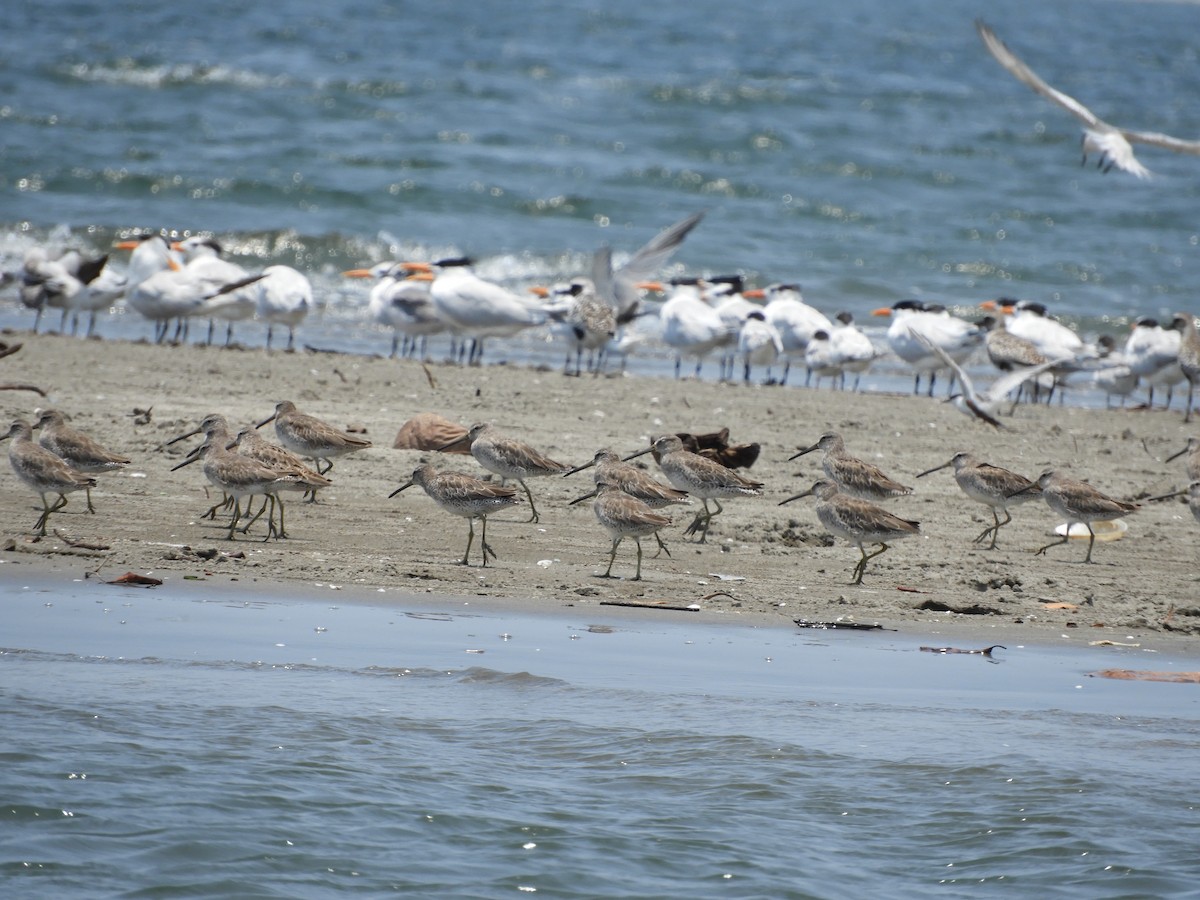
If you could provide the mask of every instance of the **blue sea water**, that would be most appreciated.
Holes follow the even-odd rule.
[[[282,261],[311,273],[324,309],[302,332],[311,345],[386,353],[389,337],[364,324],[365,287],[340,277],[340,270],[394,257],[434,258],[462,251],[478,258],[480,273],[517,288],[587,271],[591,251],[606,243],[627,254],[672,222],[703,208],[709,214],[675,259],[675,271],[746,274],[757,281],[800,281],[814,305],[869,320],[868,311],[914,294],[965,310],[1000,293],[1040,300],[1086,333],[1121,329],[1132,316],[1192,308],[1200,254],[1200,161],[1154,149],[1140,151],[1153,181],[1080,167],[1076,121],[1008,76],[984,51],[972,23],[981,13],[1042,76],[1116,123],[1188,137],[1200,136],[1200,9],[1193,3],[1068,0],[1048,3],[928,4],[763,2],[736,7],[726,2],[567,4],[393,2],[240,4],[223,0],[197,5],[49,1],[11,9],[0,33],[0,266],[11,269],[35,241],[100,250],[136,229],[214,232],[248,268]],[[107,336],[146,336],[148,324],[129,314],[101,325]],[[11,289],[0,296],[0,326],[30,326]],[[240,339],[261,342],[260,329],[244,326]]]
[[[320,897],[338,894],[487,897],[534,891],[547,896],[1185,896],[1196,891],[1197,704],[1192,686],[1115,684],[1085,677],[1113,657],[1016,648],[1000,662],[919,653],[916,638],[625,625],[603,634],[583,615],[568,621],[434,614],[421,609],[272,604],[253,595],[207,604],[188,594],[93,595],[60,585],[26,593],[5,573],[0,643],[0,887],[6,897]],[[11,269],[34,242],[98,250],[134,230],[213,231],[248,268],[282,261],[310,273],[323,306],[300,333],[309,345],[386,353],[390,337],[364,323],[365,290],[338,273],[385,258],[474,254],[481,273],[516,288],[586,271],[592,249],[609,242],[620,257],[691,211],[709,211],[676,258],[675,270],[801,282],[814,305],[857,315],[913,294],[967,309],[1000,293],[1042,300],[1084,331],[1117,330],[1133,315],[1197,308],[1199,160],[1145,149],[1153,181],[1079,167],[1076,123],[1003,73],[982,49],[971,22],[981,13],[1038,72],[1113,122],[1190,137],[1200,136],[1199,8],[1191,3],[1084,0],[1038,4],[728,3],[546,3],[314,2],[170,4],[50,2],[8,8],[0,35],[0,268]],[[147,324],[127,313],[101,323],[105,337],[145,337]],[[29,328],[33,316],[0,291],[0,327]],[[1179,662],[1133,653],[1120,661],[1157,669]]]
[[[6,564],[3,638],[0,642],[0,887],[6,897],[501,897],[526,892],[555,897],[1152,897],[1195,896],[1200,701],[1193,685],[1122,682],[1090,676],[1104,667],[1194,671],[1196,657],[1141,648],[1009,647],[987,657],[920,652],[920,636],[691,623],[686,613],[560,608],[538,616],[491,609],[485,597],[438,605],[390,591],[351,597],[334,591],[290,601],[235,586],[181,581],[148,591],[87,582],[31,580]]]

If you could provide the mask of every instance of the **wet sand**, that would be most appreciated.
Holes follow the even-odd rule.
[[[1178,412],[1022,406],[998,433],[929,398],[611,376],[578,378],[513,365],[476,368],[319,353],[160,346],[21,334],[4,337],[25,346],[1,362],[0,381],[35,384],[49,392],[0,391],[5,417],[31,419],[39,406],[64,410],[76,427],[134,461],[127,471],[99,476],[93,517],[78,494],[51,521],[51,535],[32,538],[40,502],[6,467],[0,481],[3,527],[0,578],[11,584],[29,570],[111,578],[130,570],[169,580],[197,580],[303,594],[332,584],[366,598],[405,593],[436,599],[549,610],[617,602],[699,607],[700,611],[644,610],[646,616],[703,616],[749,624],[788,624],[794,620],[855,622],[987,641],[1056,640],[1174,645],[1200,634],[1198,527],[1181,501],[1150,504],[1129,517],[1123,540],[1096,544],[1093,565],[1085,565],[1086,540],[1035,554],[1059,523],[1041,500],[1017,507],[994,552],[972,543],[992,514],[960,493],[949,469],[917,481],[914,476],[964,450],[1033,478],[1047,466],[1063,468],[1126,501],[1184,486],[1183,459],[1164,464],[1191,433]],[[602,579],[611,543],[587,504],[566,505],[591,489],[590,474],[530,480],[542,521],[530,525],[525,504],[489,519],[488,537],[499,558],[486,569],[458,564],[466,542],[466,521],[443,513],[417,487],[388,498],[420,462],[484,476],[471,457],[391,449],[398,428],[418,412],[435,412],[465,425],[484,420],[567,464],[581,464],[606,445],[625,455],[646,446],[651,434],[729,428],[734,442],[760,442],[763,451],[748,475],[766,484],[763,497],[725,500],[705,545],[682,535],[695,507],[669,511],[676,522],[662,533],[673,555],[652,559],[653,541],[647,539],[642,582],[632,582],[635,549],[629,540],[618,550],[613,579]],[[197,465],[170,472],[191,443],[164,445],[212,411],[223,413],[234,428],[262,421],[283,398],[336,426],[362,429],[375,446],[337,460],[318,503],[288,502],[288,540],[262,542],[261,523],[234,542],[225,541],[226,525],[199,517],[217,499]],[[808,499],[777,506],[821,475],[819,452],[789,463],[788,457],[829,429],[841,432],[849,449],[917,491],[885,505],[898,515],[921,522],[921,535],[899,541],[870,563],[862,586],[849,585],[858,550],[825,534]]]

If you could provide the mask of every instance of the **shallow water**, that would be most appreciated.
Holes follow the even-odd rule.
[[[1194,890],[1200,703],[1193,686],[1120,682],[1088,677],[1102,667],[1195,670],[1196,659],[1136,649],[1011,646],[994,657],[924,654],[918,646],[946,640],[896,633],[818,632],[689,622],[685,613],[569,608],[537,616],[491,609],[485,597],[438,607],[388,591],[362,602],[330,590],[328,599],[264,600],[260,589],[182,582],[151,590],[34,580],[6,565],[0,681],[5,739],[0,770],[0,877],[6,896],[317,897],[336,892],[485,898],[529,890],[552,896],[981,896],[1182,896]]]
[[[1199,249],[1197,159],[1148,149],[1140,155],[1157,176],[1149,182],[1079,167],[1075,121],[1007,76],[984,51],[971,24],[979,6],[958,2],[914,6],[847,0],[833,17],[825,6],[768,2],[741,9],[713,0],[661,5],[615,0],[599,10],[537,2],[514,16],[509,5],[482,0],[461,16],[431,2],[319,3],[307,0],[248,6],[223,0],[187,8],[118,2],[92,7],[60,0],[13,10],[0,36],[4,148],[0,155],[0,268],[12,268],[35,241],[105,250],[116,237],[138,228],[214,231],[250,269],[282,261],[311,273],[324,309],[303,327],[301,341],[318,347],[387,353],[391,336],[363,323],[366,289],[338,272],[389,257],[435,258],[463,251],[480,259],[479,272],[517,289],[586,271],[591,250],[608,242],[621,257],[691,211],[710,211],[677,258],[674,272],[744,272],[758,281],[801,281],[810,301],[829,312],[847,308],[865,322],[871,309],[915,294],[970,312],[979,301],[1004,293],[1044,301],[1088,335],[1122,330],[1131,317],[1193,308]],[[1040,74],[1117,123],[1189,137],[1200,135],[1200,76],[1194,3],[1085,0],[1033,5],[1001,0],[985,10],[989,22]],[[139,316],[107,318],[100,333],[136,337],[151,333]],[[0,327],[28,327],[33,317],[0,291]],[[538,335],[509,352],[517,358],[560,363]],[[244,323],[237,338],[261,344],[264,329]],[[645,355],[638,371],[666,371]]]

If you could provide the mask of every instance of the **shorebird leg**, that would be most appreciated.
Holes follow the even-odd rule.
[[[235,540],[234,535],[234,531],[241,516],[240,501],[234,497],[233,508],[233,512],[231,518],[227,539],[231,541]]]
[[[652,558],[657,558],[662,552],[666,552],[669,558],[671,555],[669,549],[657,532],[655,532],[654,535],[659,547],[659,552]]]
[[[486,516],[481,516],[481,544],[483,551],[483,565],[487,566],[487,560],[489,553],[493,560],[498,558],[496,554],[486,540]]]
[[[474,539],[473,518],[468,518],[468,541],[464,555],[460,563],[462,565],[469,565],[469,552]],[[485,549],[483,561],[485,567],[487,563],[486,551]]]
[[[275,498],[279,514],[279,524],[277,529],[275,532],[276,537],[280,539],[285,539],[289,536],[286,533],[284,526],[284,505],[281,499],[277,495]]]
[[[623,537],[617,537],[613,539],[609,563],[605,573],[599,577],[607,578],[611,578],[611,569],[614,562],[617,549]]]
[[[537,523],[539,520],[539,515],[536,510],[531,493],[523,480],[519,478],[516,479],[524,491],[531,508],[532,513],[531,518],[528,522],[533,523]]]
[[[685,536],[693,534],[700,530],[702,523],[707,532],[707,520],[711,518],[712,513],[709,511],[706,498],[702,498],[703,510],[697,512],[692,522],[684,532]]]
[[[1089,538],[1088,551],[1085,559],[1085,563],[1092,563],[1092,550],[1094,545],[1095,537],[1094,531],[1091,528],[1090,523],[1085,523],[1089,532]]]
[[[242,534],[247,534],[249,529],[261,516],[266,510],[269,502],[271,502],[271,495],[264,495],[264,501],[259,511],[240,529]],[[248,504],[247,512],[249,512],[249,508],[250,504]]]
[[[47,532],[47,523],[50,514],[64,507],[67,503],[66,497],[60,494],[58,499],[51,505],[47,503],[46,495],[42,493],[43,507],[43,512],[36,522],[34,527],[40,536],[44,536]]]
[[[880,549],[872,553],[867,554],[864,548],[860,545],[859,546],[862,557],[856,566],[854,571],[856,578],[852,583],[856,585],[861,584],[864,576],[867,562],[885,552],[889,549],[886,543],[880,542]]]
[[[221,502],[210,507],[201,517],[203,519],[215,519],[216,511],[227,508],[231,504],[232,500],[228,495],[223,495],[223,498]]]
[[[635,537],[634,539],[637,547],[637,560],[636,573],[633,581],[641,581],[641,575],[642,549],[640,542],[640,539]]]
[[[973,541],[975,543],[981,543],[990,533],[992,536],[992,542],[988,549],[996,549],[996,542],[998,535],[999,528],[1011,521],[1011,514],[1006,510],[1006,518],[1004,522],[1000,521],[995,506],[993,509],[994,525],[984,529]]]
[[[1068,522],[1066,531],[1061,539],[1044,546],[1035,551],[1035,555],[1044,555],[1046,551],[1052,547],[1067,543],[1069,540],[1070,525],[1074,523]],[[1090,560],[1090,544],[1089,546],[1089,562]]]
[[[85,488],[85,493],[87,504],[88,513],[95,514],[95,510],[93,505],[91,496],[90,491],[90,487]]]

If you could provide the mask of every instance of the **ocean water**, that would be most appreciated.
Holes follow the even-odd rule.
[[[491,609],[485,597],[439,606],[392,591],[352,598],[332,590],[291,601],[235,586],[182,581],[149,591],[85,582],[32,581],[8,564],[0,661],[0,887],[6,897],[501,897],[526,892],[555,897],[1170,897],[1195,896],[1200,701],[1193,686],[1112,681],[1088,674],[1109,666],[1194,671],[1196,658],[1138,648],[1010,647],[987,657],[920,652],[919,645],[946,638],[691,623],[686,613],[559,608],[537,616]]]
[[[10,10],[0,34],[0,267],[13,269],[32,242],[102,251],[135,229],[215,233],[248,268],[286,262],[311,274],[324,309],[303,327],[301,341],[322,348],[386,353],[391,338],[362,321],[367,289],[339,271],[388,258],[470,253],[482,274],[517,289],[586,271],[592,250],[609,243],[619,259],[674,221],[703,208],[709,214],[675,259],[672,272],[744,273],[758,282],[799,281],[812,304],[869,321],[869,310],[914,295],[967,310],[1000,293],[1039,300],[1087,334],[1121,330],[1133,316],[1193,308],[1200,257],[1200,160],[1146,148],[1140,158],[1157,176],[1148,182],[1079,166],[1079,129],[1069,116],[1012,79],[986,54],[972,26],[978,4],[800,3],[643,3],[615,0],[598,9],[562,2],[449,4],[424,1],[347,3],[292,0],[261,6],[218,0],[200,5],[49,1]],[[982,11],[1001,36],[1046,79],[1116,123],[1188,137],[1200,136],[1200,7],[1193,3],[1086,0],[1032,4],[999,0]],[[27,328],[33,319],[9,291],[0,293],[0,327]],[[151,330],[136,314],[105,320],[101,334],[141,338]],[[537,361],[542,336],[529,336],[520,353]],[[243,324],[238,339],[262,343],[262,328]]]

